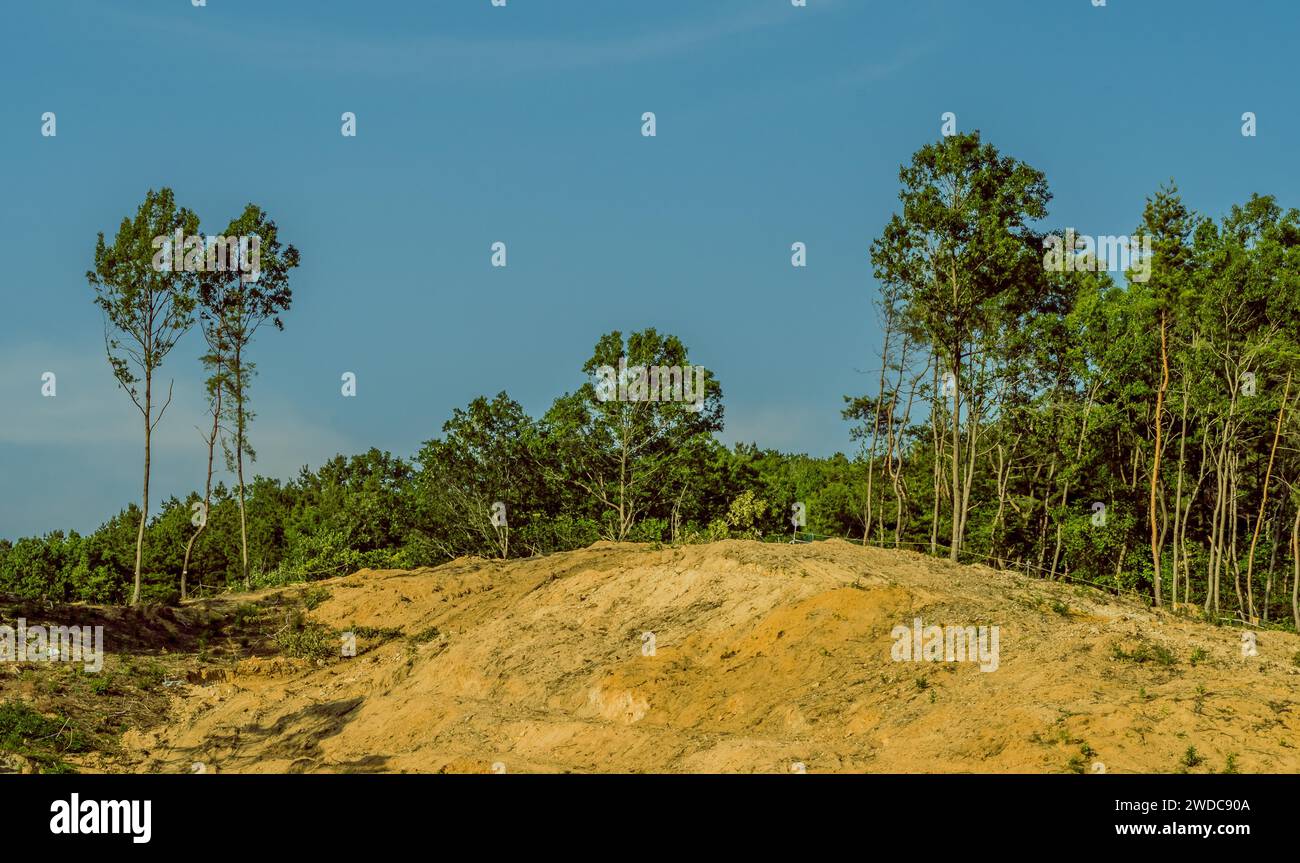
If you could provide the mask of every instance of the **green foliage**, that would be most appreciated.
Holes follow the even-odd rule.
[[[1184,769],[1189,770],[1198,766],[1205,762],[1205,758],[1196,749],[1194,746],[1189,746],[1182,757],[1179,765]]]
[[[1162,645],[1143,640],[1130,651],[1126,651],[1119,643],[1112,646],[1112,654],[1115,659],[1129,661],[1139,664],[1151,663],[1167,667],[1175,665],[1177,661],[1172,652]]]
[[[70,773],[75,771],[58,757],[63,754],[85,752],[92,748],[91,742],[83,733],[71,727],[70,720],[64,717],[50,718],[42,715],[28,705],[18,701],[0,702],[0,750],[26,756],[36,763],[42,773]]]
[[[300,613],[291,614],[289,621],[274,634],[274,642],[285,655],[296,658],[319,659],[339,656],[341,651],[341,640],[339,634],[324,625],[309,621]]]

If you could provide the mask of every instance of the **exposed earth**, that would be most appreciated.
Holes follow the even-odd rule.
[[[578,551],[508,562],[466,558],[415,571],[369,571],[320,582],[141,610],[0,604],[2,622],[104,623],[109,656],[98,676],[65,663],[7,664],[0,677],[0,766],[12,771],[155,772],[1195,772],[1300,772],[1300,636],[1257,627],[1254,655],[1243,655],[1242,632],[1087,588],[837,541],[794,545],[734,540],[678,547],[601,543]],[[984,673],[977,662],[896,662],[892,630],[920,618],[926,625],[999,627],[998,668]],[[355,637],[355,656],[343,656],[348,632]]]

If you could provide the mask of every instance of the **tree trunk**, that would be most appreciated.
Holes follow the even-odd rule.
[[[1264,478],[1258,515],[1256,521],[1249,550],[1246,575],[1248,610],[1250,618],[1256,617],[1253,587],[1253,561],[1260,530],[1264,517],[1270,481],[1285,411],[1286,402],[1289,396],[1291,375],[1288,371],[1283,396],[1279,408],[1272,444]]]
[[[152,370],[146,367],[145,378],[144,423],[144,454],[142,508],[138,529],[134,565],[134,585],[130,603],[133,607],[138,604],[141,588],[142,553],[144,536],[149,510],[149,499],[151,460],[152,404],[151,396]]]
[[[217,384],[214,395],[213,416],[212,428],[208,442],[207,475],[206,473],[203,515],[203,521],[191,536],[186,547],[180,583],[180,598],[184,601],[187,597],[187,581],[188,569],[192,551],[199,537],[205,531],[210,511],[211,482],[213,473],[215,446],[218,437],[223,385],[220,375],[221,365],[218,361],[216,372]]]
[[[243,468],[243,459],[245,443],[245,423],[243,407],[245,396],[244,388],[245,384],[242,374],[241,346],[236,344],[234,356],[234,370],[238,391],[236,397],[236,458],[239,495],[240,528],[241,534],[241,567],[243,584],[246,591],[250,588],[248,559],[245,482]]]
[[[937,555],[937,543],[942,479],[942,442],[943,438],[939,425],[940,420],[939,399],[939,382],[940,378],[938,357],[933,357],[935,363],[932,380],[932,397],[931,416],[932,440],[934,453],[932,468],[933,491],[932,520],[930,542],[930,552],[932,556]]]
[[[961,496],[960,479],[960,407],[961,387],[960,382],[961,362],[960,345],[952,351],[953,398],[952,425],[951,435],[952,453],[951,487],[952,491],[952,517],[950,551],[949,556],[954,563],[959,560],[961,530],[960,519]]]
[[[1300,632],[1300,506],[1297,506],[1296,514],[1294,519],[1292,528],[1291,545],[1293,561],[1293,579],[1291,600],[1293,613],[1293,620],[1296,630]]]
[[[1178,602],[1179,557],[1182,520],[1182,503],[1185,460],[1187,418],[1189,395],[1185,368],[1183,376],[1183,399],[1181,416],[1179,454],[1174,509],[1173,536],[1171,547],[1172,556],[1171,575],[1171,605]]]
[[[1167,351],[1166,312],[1162,308],[1160,322],[1162,376],[1160,386],[1158,390],[1155,414],[1155,439],[1149,501],[1149,517],[1151,524],[1151,546],[1153,566],[1153,580],[1154,600],[1157,607],[1161,606],[1161,566],[1156,507],[1157,492],[1162,452],[1162,417],[1164,396],[1168,383],[1169,373]]]

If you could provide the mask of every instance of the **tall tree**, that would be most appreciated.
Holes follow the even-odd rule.
[[[943,369],[944,395],[951,397],[951,559],[958,560],[968,513],[981,398],[975,369],[966,365],[986,343],[985,335],[996,330],[999,316],[1008,310],[1035,303],[1044,283],[1039,238],[1029,222],[1045,217],[1050,196],[1044,175],[1022,162],[1002,155],[976,133],[949,136],[918,150],[900,172],[902,212],[894,214],[870,252],[876,276],[888,288],[897,289],[914,324],[925,333]],[[968,452],[962,446],[963,424],[966,432]]]
[[[1141,232],[1151,237],[1152,259],[1149,263],[1152,289],[1159,320],[1160,367],[1161,371],[1154,412],[1154,437],[1149,487],[1148,514],[1150,525],[1150,543],[1153,571],[1153,595],[1156,606],[1162,602],[1162,571],[1157,500],[1163,451],[1164,401],[1169,382],[1169,322],[1172,311],[1178,307],[1189,284],[1192,251],[1189,242],[1196,223],[1195,218],[1183,204],[1176,187],[1172,184],[1160,189],[1146,204]]]
[[[255,460],[256,454],[249,441],[248,428],[254,415],[250,408],[249,390],[255,366],[247,356],[251,342],[263,324],[270,322],[278,330],[283,330],[282,314],[291,306],[290,270],[300,265],[300,254],[294,246],[280,244],[276,223],[259,207],[249,203],[241,215],[229,224],[223,236],[227,238],[248,238],[247,247],[255,258],[252,262],[241,261],[241,268],[225,270],[226,283],[223,288],[221,330],[225,350],[222,379],[226,390],[224,410],[229,424],[229,443],[226,449],[228,466],[237,473],[242,579],[246,589],[249,584],[249,567],[245,459]],[[219,277],[222,273],[209,273],[210,277]]]
[[[149,507],[152,435],[172,400],[172,387],[169,383],[166,399],[157,406],[154,391],[154,375],[179,339],[192,324],[198,273],[173,267],[173,248],[169,243],[178,230],[184,238],[197,235],[199,220],[193,212],[176,206],[172,190],[164,188],[157,192],[149,189],[134,218],[124,217],[112,244],[106,244],[103,232],[99,233],[94,253],[94,268],[86,274],[104,318],[106,354],[118,384],[126,391],[142,416],[144,437],[143,490],[136,542],[131,605],[138,604],[141,587],[141,566]]]
[[[206,278],[201,279],[198,296],[200,325],[207,348],[200,361],[209,372],[205,385],[212,425],[203,434],[207,452],[205,483],[201,506],[194,515],[195,529],[187,542],[181,571],[180,596],[183,601],[186,597],[189,566],[194,547],[199,537],[206,530],[210,513],[215,451],[220,437],[223,394],[229,385],[225,360],[227,349],[224,327],[229,299],[227,294],[230,283],[223,273],[217,272]]]

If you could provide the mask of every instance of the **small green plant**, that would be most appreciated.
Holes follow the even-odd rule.
[[[439,630],[436,626],[431,626],[409,637],[409,640],[414,643],[425,643],[437,639],[441,634]]]
[[[274,635],[274,641],[284,654],[291,657],[314,659],[338,655],[341,643],[336,632],[320,624],[307,622],[302,612],[295,612],[287,623]]]
[[[1070,607],[1068,604],[1058,599],[1052,601],[1050,605],[1051,610],[1057,614],[1063,616],[1069,616],[1071,612]]]
[[[1197,752],[1195,746],[1189,746],[1184,754],[1180,763],[1183,768],[1188,769],[1192,769],[1204,763],[1204,757]]]
[[[1131,651],[1125,651],[1119,643],[1112,646],[1112,654],[1115,659],[1131,661],[1140,664],[1153,663],[1167,667],[1176,664],[1176,658],[1168,649],[1161,645],[1144,641]]]
[[[1208,652],[1201,647],[1197,647],[1192,652],[1190,659],[1191,664],[1195,666],[1208,659]]]
[[[1235,774],[1239,772],[1237,762],[1237,757],[1235,753],[1229,753],[1226,758],[1225,766],[1222,772],[1225,774]]]

